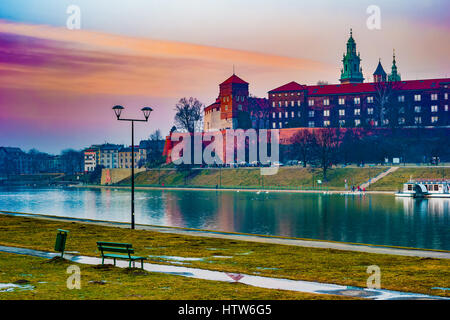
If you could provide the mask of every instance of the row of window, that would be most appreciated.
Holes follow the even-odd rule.
[[[359,97],[355,97],[354,96],[353,101],[355,105],[359,105],[361,102],[361,98]],[[294,107],[295,105],[300,106],[302,101],[298,100],[297,99],[296,104],[294,100],[290,102],[291,107]],[[419,94],[415,94],[417,95],[414,95],[414,101],[421,101],[423,95]],[[370,96],[366,98],[367,103],[374,103],[374,96]],[[324,98],[323,101],[323,105],[327,106],[331,104],[330,103],[329,98]],[[437,101],[438,99],[438,94],[431,94],[431,100],[433,101]],[[344,105],[345,103],[345,98],[339,98],[338,100],[338,104],[340,105]],[[309,99],[308,101],[308,105],[313,107],[315,103],[315,99]],[[403,95],[399,95],[398,98],[398,102],[404,102],[405,100],[405,96]],[[282,107],[283,106],[283,102],[282,101],[278,101],[278,107]],[[448,93],[444,93],[444,99],[448,101]],[[288,101],[284,101],[284,106],[286,107],[290,106]],[[274,100],[272,103],[272,107],[276,107],[276,103]]]
[[[235,96],[236,101],[239,102],[239,101],[244,102],[245,96]],[[230,96],[227,96],[222,98],[223,102],[230,102]]]
[[[283,128],[283,123],[281,122],[273,122],[272,124],[272,128]],[[419,116],[414,118],[414,124],[419,125],[417,124],[422,124],[422,117]],[[324,120],[323,123],[323,127],[329,127],[332,123],[328,120]],[[431,123],[437,123],[439,119],[437,116],[432,116],[430,120],[431,120]],[[361,120],[359,119],[355,119],[353,123],[354,123],[355,128],[356,127],[361,125]],[[309,121],[308,124],[309,127],[314,127],[316,126],[316,122],[314,121]],[[401,124],[405,124],[406,120],[402,117],[398,119],[398,123]],[[341,127],[345,126],[346,122],[346,120],[339,120],[339,124]],[[382,121],[384,125],[388,125],[390,120],[386,119]],[[379,122],[375,121],[374,121],[374,125],[377,126]],[[367,119],[368,122],[373,120],[374,119]],[[289,123],[285,122],[285,126]],[[292,112],[292,117],[294,117],[294,115]],[[281,114],[280,117],[281,119]],[[287,114],[286,117],[287,119]]]

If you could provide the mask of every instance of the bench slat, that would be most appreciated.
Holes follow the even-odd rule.
[[[104,257],[108,258],[121,258],[129,260],[129,259],[134,260],[147,260],[147,258],[145,257],[135,256],[131,256],[131,258],[126,255],[108,254],[104,254]]]
[[[132,246],[133,245],[128,243],[124,243],[106,242],[101,241],[97,242],[97,245],[100,246],[119,247],[131,248]]]
[[[131,254],[134,253],[134,249],[130,248],[125,248],[113,247],[99,246],[99,250],[100,250],[103,252],[114,252],[123,253],[127,253]]]

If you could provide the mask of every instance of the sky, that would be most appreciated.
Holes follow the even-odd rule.
[[[236,74],[250,83],[250,93],[265,98],[268,91],[291,81],[312,85],[320,80],[338,84],[342,57],[351,27],[361,56],[364,76],[369,82],[380,58],[386,71],[390,70],[393,49],[395,48],[398,68],[403,80],[448,77],[450,69],[450,0],[370,0],[323,0],[309,1],[287,0],[72,0],[1,0],[0,5],[0,146],[17,146],[25,150],[33,148],[56,154],[67,148],[80,149],[103,142],[130,144],[130,127],[128,123],[116,121],[111,107],[118,104],[125,106],[123,116],[141,118],[140,109],[147,105],[154,109],[148,123],[136,124],[136,140],[145,139],[157,128],[166,136],[173,124],[174,106],[180,98],[193,96],[208,106],[218,96],[218,85],[232,74],[234,64]],[[66,25],[69,15],[66,10],[71,4],[80,7],[80,30],[69,30]],[[366,9],[373,4],[380,8],[380,29],[369,29],[366,23],[370,15]]]

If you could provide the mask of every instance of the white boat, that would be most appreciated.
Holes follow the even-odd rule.
[[[428,198],[450,198],[450,180],[442,179],[423,179],[421,180],[411,180],[403,184],[403,190],[395,194],[395,196],[400,197]]]

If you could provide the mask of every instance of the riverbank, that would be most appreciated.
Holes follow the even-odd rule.
[[[409,178],[419,178],[438,179],[450,177],[450,167],[399,167],[388,174],[382,175],[392,167],[378,166],[359,168],[361,167],[332,168],[328,170],[327,179],[324,179],[321,169],[308,167],[281,167],[275,175],[261,175],[260,168],[212,169],[195,169],[188,171],[180,171],[173,169],[154,169],[135,174],[135,186],[142,188],[159,188],[163,187],[187,189],[193,190],[198,189],[203,190],[207,189],[246,190],[253,191],[262,190],[300,192],[348,192],[352,186],[367,184],[366,191],[397,192]],[[130,176],[118,182],[114,186],[130,186]],[[383,177],[377,180],[379,176]]]
[[[173,262],[191,267],[235,273],[242,273],[290,279],[332,283],[350,286],[366,287],[367,271],[369,265],[379,265],[382,274],[381,287],[386,289],[448,296],[447,291],[436,291],[436,287],[450,287],[450,260],[444,259],[421,258],[317,248],[311,248],[280,244],[252,242],[239,240],[196,236],[145,230],[135,230],[77,222],[54,221],[4,215],[0,215],[0,245],[22,247],[40,250],[53,250],[56,229],[61,228],[70,230],[66,250],[89,256],[98,256],[96,241],[128,242],[133,244],[137,254],[150,257],[148,262],[166,264]],[[197,291],[199,299],[210,294]],[[217,298],[228,298],[218,293]],[[250,298],[253,294],[249,293],[246,298]]]

